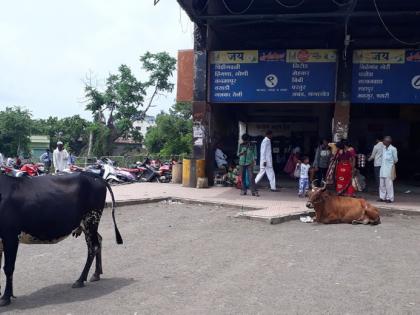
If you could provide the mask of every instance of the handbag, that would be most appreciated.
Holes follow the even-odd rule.
[[[297,164],[295,168],[293,176],[296,178],[300,178],[300,174],[301,170],[300,164]]]

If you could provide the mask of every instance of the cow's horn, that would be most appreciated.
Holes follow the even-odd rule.
[[[323,184],[322,189],[323,190],[325,190],[327,186],[327,185],[326,181],[322,181]]]
[[[319,180],[316,179],[312,181],[311,184],[311,188],[314,188],[315,187],[315,183]]]

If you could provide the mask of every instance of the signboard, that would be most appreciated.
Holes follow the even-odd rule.
[[[210,78],[209,101],[214,102],[230,103],[247,102],[335,102],[335,86],[337,54],[335,50],[318,49],[273,50],[215,51],[210,53]]]
[[[420,103],[420,50],[415,50],[393,49],[390,50],[380,49],[374,50],[355,50],[353,56],[352,103]]]

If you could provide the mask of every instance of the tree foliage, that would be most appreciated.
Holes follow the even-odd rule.
[[[15,156],[19,154],[29,154],[29,149],[30,140],[29,138],[31,130],[31,113],[27,110],[20,107],[6,107],[5,111],[0,111],[0,151],[6,156]]]
[[[103,150],[99,155],[111,153],[113,143],[118,137],[131,138],[139,142],[143,139],[138,129],[134,127],[133,123],[144,119],[149,108],[153,106],[153,102],[156,96],[166,92],[172,92],[174,85],[169,81],[175,68],[176,60],[167,53],[163,52],[154,54],[148,52],[140,58],[143,68],[149,75],[148,79],[142,82],[135,77],[130,68],[126,65],[121,65],[116,74],[110,74],[106,81],[105,89],[101,90],[94,86],[89,81],[85,86],[85,93],[87,101],[86,109],[92,112],[96,126],[94,129],[95,143],[99,139],[106,140],[107,144],[102,146]],[[153,93],[145,105],[147,91],[151,89]],[[105,129],[98,125],[106,126]],[[99,147],[96,148],[100,151]]]
[[[145,144],[149,152],[154,154],[158,154],[162,156],[181,155],[190,154],[192,149],[192,107],[191,103],[175,103],[167,114],[163,112],[158,115],[156,119],[156,126],[149,128],[145,138]]]
[[[54,148],[57,141],[62,141],[68,149],[76,155],[80,154],[82,149],[87,145],[89,136],[90,127],[91,123],[77,115],[60,119],[56,117],[50,117],[46,119],[33,120],[31,134],[49,135],[50,139],[50,147]]]

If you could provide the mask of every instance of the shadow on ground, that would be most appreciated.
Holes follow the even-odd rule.
[[[105,278],[100,281],[93,283],[87,283],[84,288],[74,289],[71,287],[72,283],[57,284],[42,288],[28,295],[20,296],[13,300],[11,305],[0,309],[0,313],[9,312],[15,310],[26,310],[33,309],[47,305],[56,305],[91,300],[110,294],[136,282],[134,279],[120,278]]]

